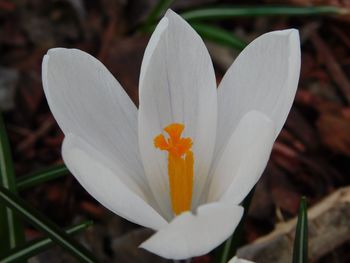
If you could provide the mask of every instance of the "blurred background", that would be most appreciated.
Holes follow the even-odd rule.
[[[302,65],[300,82],[294,105],[283,130],[275,143],[270,161],[262,178],[257,185],[244,228],[242,245],[248,244],[274,230],[277,224],[296,217],[301,196],[306,196],[309,207],[319,203],[330,194],[350,184],[350,15],[343,14],[350,5],[350,0],[257,0],[237,1],[203,0],[176,0],[170,5],[173,10],[180,13],[200,8],[224,6],[237,7],[243,6],[265,8],[275,6],[311,7],[328,6],[340,8],[337,12],[315,13],[311,15],[283,14],[253,16],[249,15],[204,21],[208,25],[220,28],[236,37],[237,43],[218,41],[209,35],[203,34],[214,63],[218,83],[244,45],[265,32],[293,27],[300,30],[302,49]],[[44,53],[51,47],[72,47],[84,50],[101,60],[119,81],[136,104],[138,104],[138,78],[143,53],[149,39],[151,29],[145,30],[145,22],[156,5],[157,0],[49,0],[0,0],[0,103],[9,137],[14,161],[15,173],[18,178],[54,165],[62,166],[60,151],[63,135],[49,111],[43,92],[41,80],[41,64]],[[74,177],[64,172],[55,179],[21,190],[20,196],[46,215],[60,226],[64,227],[83,219],[90,218],[94,220],[94,225],[78,237],[103,262],[167,262],[136,247],[152,232],[124,220],[108,211],[94,200],[77,182]],[[310,240],[323,243],[310,253],[311,262],[330,263],[350,262],[350,205],[344,205],[340,207],[341,215],[335,215],[331,224],[333,237],[326,234],[311,236],[319,231],[311,226]],[[56,247],[33,258],[30,262],[76,262],[75,258]],[[40,232],[26,224],[26,235],[29,240],[40,236]],[[213,254],[194,259],[193,262],[213,262]],[[322,228],[326,223],[319,219],[316,225]],[[286,262],[271,259],[270,262]]]

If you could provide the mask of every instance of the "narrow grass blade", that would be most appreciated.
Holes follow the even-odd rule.
[[[350,9],[341,8],[333,6],[306,7],[270,6],[265,6],[261,7],[259,6],[257,7],[226,7],[210,8],[198,9],[191,11],[185,12],[181,14],[184,19],[189,20],[210,20],[225,19],[229,19],[237,17],[268,16],[299,16],[332,15],[342,15],[350,13]]]
[[[300,204],[296,229],[294,245],[293,252],[293,263],[307,263],[308,261],[308,227],[307,210],[307,206],[305,197],[302,197]]]
[[[0,259],[0,263],[15,263],[21,260],[25,260],[42,252],[56,244],[49,238],[40,238],[20,246],[13,249],[6,255]],[[93,221],[87,221],[68,228],[64,231],[68,234],[71,235],[78,233],[92,225]]]
[[[190,22],[191,25],[202,38],[213,42],[238,50],[243,50],[244,48],[247,44],[246,42],[240,39],[233,34],[225,30],[218,27],[213,26],[202,23],[196,22]],[[155,24],[153,24],[149,26],[146,26],[142,29],[144,33],[145,32],[152,33],[155,28]]]
[[[214,42],[231,48],[239,50],[243,50],[247,43],[233,35],[233,34],[227,31],[217,27],[204,24],[200,23],[191,23],[191,25],[197,32],[203,38]]]
[[[244,208],[244,213],[241,221],[237,227],[234,233],[219,247],[216,250],[215,262],[218,263],[227,263],[231,258],[235,256],[237,250],[241,244],[242,243],[242,239],[244,227],[244,223],[247,216],[252,199],[254,195],[255,190],[255,186],[247,196],[242,203],[242,205]]]
[[[154,8],[150,13],[145,22],[144,27],[145,28],[147,28],[157,21],[160,16],[171,4],[174,0],[159,0],[157,4],[156,4]]]
[[[52,167],[20,177],[17,181],[17,189],[20,191],[34,186],[43,183],[47,181],[52,180],[57,178],[68,174],[69,172],[68,168],[64,165],[58,165],[53,167]]]
[[[23,226],[21,220],[9,209],[2,205],[0,205],[0,256],[8,250],[18,245],[23,243],[25,239]],[[12,160],[12,156],[8,139],[4,122],[0,112],[0,185],[14,193],[17,193],[17,189],[16,185],[13,165]]]
[[[0,202],[1,202],[18,213],[26,219],[36,227],[44,232],[55,242],[64,248],[74,256],[81,262],[97,262],[92,253],[80,244],[73,239],[63,231],[50,220],[43,215],[35,209],[31,207],[22,200],[8,190],[3,187],[0,187]]]

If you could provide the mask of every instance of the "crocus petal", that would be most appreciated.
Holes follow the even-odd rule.
[[[221,151],[226,144],[239,121],[245,113],[251,110],[257,110],[266,114],[275,124],[275,136],[276,138],[284,124],[293,102],[298,82],[300,70],[300,44],[298,31],[294,29],[289,30],[275,31],[263,35],[257,38],[245,48],[230,67],[219,85],[218,94],[218,121],[217,142],[215,150],[215,156],[219,158]]]
[[[135,180],[139,186],[148,185],[144,174],[138,147],[137,124],[137,109],[118,82],[104,66],[101,62],[83,51],[72,49],[57,48],[49,50],[43,61],[42,70],[42,74],[44,90],[51,110],[57,122],[65,134],[72,133],[82,138],[98,150],[111,158],[115,158],[128,176]]]
[[[244,115],[228,142],[224,151],[217,163],[214,163],[214,170],[209,190],[208,202],[222,200],[226,200],[231,203],[239,204],[257,182],[266,166],[274,141],[274,133],[275,129],[272,121],[263,114],[257,111],[251,111]]]
[[[228,263],[254,263],[254,262],[247,260],[239,258],[237,258],[236,256],[232,258]]]
[[[193,149],[195,160],[195,186],[193,198],[193,204],[197,203],[209,170],[215,141],[217,106],[215,75],[210,57],[204,43],[195,31],[180,17],[172,11],[168,11],[160,23],[151,39],[151,47],[147,49],[141,71],[140,86],[139,127],[139,138],[140,150],[146,174],[155,197],[165,213],[171,216],[168,183],[166,153],[155,148],[153,142],[154,137],[163,131],[162,129],[172,123],[181,123],[185,124],[184,136],[193,138]]]
[[[160,230],[139,246],[165,258],[174,259],[185,259],[206,254],[219,245],[231,235],[237,226],[243,214],[243,207],[237,206],[231,204],[217,203],[213,203],[199,206],[196,215],[190,212],[186,212],[177,217],[169,224]]]
[[[136,195],[137,190],[131,191],[129,185],[125,185],[117,175],[125,172],[121,169],[82,139],[72,134],[66,134],[62,148],[62,153],[65,164],[83,187],[97,200],[108,209],[130,221],[140,225],[154,229],[160,229],[168,224],[145,200],[148,197],[140,193]]]

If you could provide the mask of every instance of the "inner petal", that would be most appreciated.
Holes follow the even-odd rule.
[[[184,125],[179,123],[173,123],[164,128],[164,130],[168,135],[167,140],[162,133],[154,138],[154,146],[157,148],[168,152],[168,173],[170,190],[170,194],[173,212],[177,215],[183,212],[191,210],[193,187],[194,165],[194,156],[191,150],[192,144],[192,139],[188,137],[182,139],[181,135],[184,129]]]

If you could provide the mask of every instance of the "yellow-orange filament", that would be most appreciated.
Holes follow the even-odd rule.
[[[164,130],[169,136],[168,140],[161,134],[160,134],[154,138],[154,144],[156,148],[168,151],[168,172],[170,189],[170,193],[173,211],[177,215],[183,212],[191,209],[193,182],[194,157],[191,150],[192,144],[192,139],[188,137],[183,139],[181,135],[184,129],[184,124],[174,123],[164,128]]]

